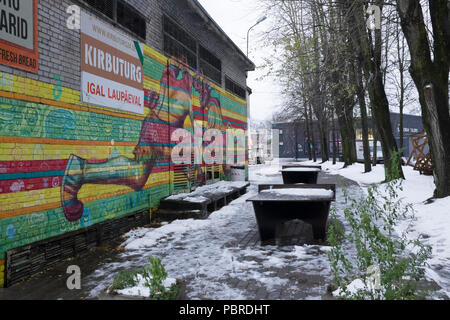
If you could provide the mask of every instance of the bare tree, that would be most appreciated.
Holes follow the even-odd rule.
[[[418,90],[424,126],[429,141],[436,189],[435,197],[445,197],[450,195],[450,129],[449,94],[450,40],[449,5],[448,0],[430,0],[428,4],[431,18],[432,35],[429,35],[424,19],[423,9],[419,0],[397,0],[397,10],[400,16],[402,29],[407,41],[411,57],[410,73]]]

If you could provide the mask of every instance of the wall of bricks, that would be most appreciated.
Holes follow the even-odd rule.
[[[39,40],[40,66],[38,75],[30,74],[20,70],[0,65],[0,72],[3,72],[49,83],[58,84],[55,75],[60,76],[62,86],[76,90],[80,90],[80,33],[76,30],[69,30],[66,25],[66,21],[69,16],[66,12],[66,8],[71,5],[76,4],[87,10],[91,10],[82,0],[39,0]],[[194,13],[185,0],[181,1],[171,0],[129,0],[127,1],[147,18],[147,31],[146,44],[159,52],[163,53],[162,18],[164,13],[172,17],[202,45],[216,55],[222,62],[223,87],[224,87],[225,74],[240,85],[246,88],[246,76],[245,67],[241,59],[237,58],[230,45],[225,43],[212,31],[207,28],[205,23],[199,16]],[[127,29],[117,26],[122,32],[129,33]]]
[[[176,186],[171,182],[178,173],[165,152],[171,147],[169,122],[171,108],[163,103],[158,120],[151,118],[148,108],[143,116],[85,104],[80,101],[80,31],[67,29],[66,23],[68,6],[80,2],[65,0],[39,0],[39,73],[35,74],[0,65],[0,280],[0,287],[4,282],[4,257],[6,251],[32,243],[70,232],[79,230],[141,210],[149,210],[158,206],[160,199],[172,193]],[[245,73],[241,62],[230,53],[229,46],[221,42],[212,31],[205,32],[201,22],[195,21],[195,15],[187,14],[185,1],[149,0],[129,0],[133,5],[147,17],[147,38],[144,55],[144,87],[148,106],[150,92],[160,92],[163,72],[170,64],[169,58],[161,54],[162,45],[162,14],[166,11],[195,36],[200,43],[219,56],[222,60],[224,73],[240,84],[245,85]],[[127,180],[121,184],[84,184],[78,193],[78,199],[84,204],[82,217],[76,221],[69,221],[63,209],[63,179],[68,175],[73,155],[94,166],[103,166],[115,174],[119,167],[130,165],[140,166],[136,159],[135,150],[142,136],[142,127],[145,122],[151,122],[148,133],[157,132],[157,141],[151,141],[155,148],[167,147],[163,151],[164,156],[156,161],[144,186],[131,188]],[[212,83],[206,83],[219,106],[223,128],[247,129],[247,103]],[[195,119],[208,126],[208,115],[202,112],[200,94],[193,89],[192,105],[196,114]],[[183,70],[183,77],[196,77],[195,70]],[[226,178],[225,172],[221,171],[222,178]],[[128,32],[120,27],[116,27],[123,32]]]

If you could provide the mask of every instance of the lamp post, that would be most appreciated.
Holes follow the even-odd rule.
[[[256,24],[249,28],[248,32],[247,33],[247,56],[248,58],[249,50],[249,34],[251,30],[252,29],[256,26],[268,18],[265,16],[264,16],[262,17],[261,18],[257,20]]]

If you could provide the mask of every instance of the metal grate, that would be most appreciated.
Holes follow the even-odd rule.
[[[171,35],[164,34],[164,52],[170,56],[173,56],[182,60],[186,59],[186,63],[191,67],[194,69],[197,69],[197,59],[196,55],[170,36]]]
[[[246,99],[246,93],[245,89],[237,84],[228,77],[227,76],[225,80],[226,90],[227,90],[233,93],[239,97],[243,99]]]
[[[144,39],[146,38],[146,23],[145,18],[139,15],[136,10],[127,4],[120,0],[117,3],[117,22],[139,36]]]
[[[200,58],[208,63],[213,67],[219,71],[223,71],[222,70],[221,60],[216,57],[215,55],[205,48],[203,46],[199,45],[199,54]]]
[[[218,84],[222,85],[222,76],[221,71],[218,70],[213,67],[208,63],[203,60],[200,60],[200,69],[201,71],[204,75]]]
[[[183,45],[188,49],[194,52],[198,51],[197,50],[197,44],[194,38],[193,38],[186,32],[181,28],[174,22],[169,18],[167,16],[163,16],[163,20],[164,32],[165,33],[171,36],[171,37],[179,42]]]
[[[114,6],[111,0],[84,0],[85,2],[98,11],[104,14],[112,19],[114,19]]]
[[[200,71],[206,76],[217,83],[221,85],[222,83],[222,75],[221,71],[222,69],[221,60],[216,57],[215,55],[205,48],[199,44]]]

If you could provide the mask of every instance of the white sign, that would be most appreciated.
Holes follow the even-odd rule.
[[[139,56],[143,53],[142,46],[128,37],[86,13],[82,11],[81,20],[81,40],[82,102],[144,115],[143,67]]]

